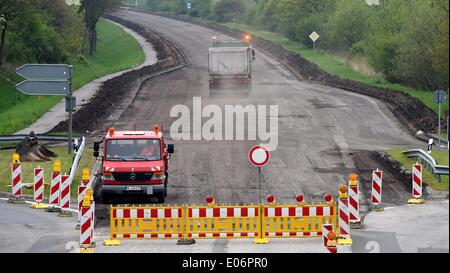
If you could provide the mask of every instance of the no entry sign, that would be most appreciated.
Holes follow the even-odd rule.
[[[261,167],[267,164],[269,160],[270,157],[269,152],[267,149],[261,146],[256,146],[252,148],[249,153],[249,159],[250,161],[254,166]]]

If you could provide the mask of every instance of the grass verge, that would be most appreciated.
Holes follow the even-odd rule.
[[[449,191],[449,176],[441,176],[441,182],[438,182],[431,172],[424,168],[423,175],[423,181],[436,191]],[[404,149],[391,149],[387,151],[387,152],[406,169],[411,169],[413,164],[416,163],[416,160],[406,157],[403,153]],[[449,161],[448,152],[446,151],[433,151],[432,156],[434,157],[438,164],[443,165],[448,165]]]
[[[22,183],[33,183],[33,169],[38,166],[42,167],[44,170],[44,183],[50,184],[51,178],[51,173],[53,169],[53,162],[22,162]],[[10,170],[13,151],[0,151],[0,170],[9,170],[0,172],[0,191],[5,192],[11,192],[11,187],[7,187],[11,184],[11,174]],[[92,155],[94,150],[86,148],[82,156],[71,187],[71,195],[73,198],[77,196],[78,188],[76,188],[80,185],[83,167],[91,169],[96,160]],[[72,163],[73,155],[68,155],[66,147],[56,148],[49,148],[59,156],[53,160],[61,160],[61,174],[65,173],[69,174]],[[24,188],[22,193],[32,195],[34,190],[30,189]],[[45,197],[48,198],[49,194],[49,186],[45,186]]]
[[[88,57],[86,62],[75,64],[73,72],[73,89],[76,90],[85,84],[97,78],[116,72],[137,66],[145,61],[145,55],[139,43],[131,36],[125,32],[118,26],[104,20],[100,20],[97,26],[98,36],[97,52],[95,56]],[[63,97],[44,97],[28,96],[24,95],[15,89],[15,84],[22,80],[13,73],[9,73],[5,78],[9,80],[0,81],[0,134],[12,134],[30,125],[60,101]]]
[[[438,113],[438,105],[434,102],[432,92],[424,90],[416,89],[401,85],[389,82],[380,77],[364,75],[348,67],[331,54],[322,50],[315,52],[311,49],[298,42],[292,41],[280,34],[262,30],[256,27],[235,23],[224,23],[220,25],[230,28],[249,33],[253,35],[275,43],[290,51],[300,55],[309,61],[317,65],[322,69],[331,74],[336,75],[342,78],[361,82],[373,86],[391,89],[403,92],[415,97],[424,103],[428,107],[437,113]],[[445,104],[442,105],[442,113],[448,112],[449,108],[448,99]]]

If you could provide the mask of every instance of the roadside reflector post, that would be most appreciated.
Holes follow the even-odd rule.
[[[362,227],[361,219],[360,215],[359,194],[359,186],[358,175],[354,173],[353,173],[349,175],[348,190],[349,188],[349,204],[350,222],[351,228],[356,229],[361,229]]]
[[[11,173],[11,177],[12,193],[9,199],[8,200],[9,203],[16,204],[22,204],[26,203],[22,196],[22,172],[19,154],[15,153],[14,153],[12,157]]]
[[[52,177],[50,185],[49,198],[49,205],[47,209],[45,210],[48,212],[59,212],[62,210],[58,207],[59,205],[60,194],[61,180],[61,162],[57,159],[54,163],[54,167],[52,173]]]
[[[34,169],[34,174],[33,172],[34,177],[33,190],[33,194],[35,203],[31,205],[31,208],[40,209],[45,209],[49,207],[47,206],[49,205],[41,203],[44,201],[44,170],[40,167],[38,165],[38,167]]]
[[[338,243],[341,245],[352,245],[352,240],[350,236],[349,212],[348,203],[348,190],[347,186],[344,185],[340,187],[339,192],[339,202],[338,206],[339,212],[339,232],[340,238],[339,236]]]
[[[71,183],[69,175],[65,174],[66,175],[63,175],[61,179],[60,204],[61,212],[57,215],[60,217],[72,217],[72,213],[69,211],[71,202],[70,193],[70,185]]]
[[[422,204],[426,201],[422,198],[423,190],[423,174],[422,176],[423,170],[423,165],[420,164],[416,162],[416,164],[413,164],[412,169],[412,194],[413,198],[408,200],[409,205],[410,204]]]
[[[377,211],[380,212],[385,210],[382,206],[382,188],[383,172],[378,169],[375,171],[373,171],[372,178],[372,182],[371,201],[371,205],[369,209],[373,211]]]

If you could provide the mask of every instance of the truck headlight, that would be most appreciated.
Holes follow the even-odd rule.
[[[102,178],[102,180],[114,180],[114,177],[112,173],[110,172],[104,172]]]
[[[153,180],[160,180],[165,179],[165,175],[164,172],[154,172],[152,179]]]

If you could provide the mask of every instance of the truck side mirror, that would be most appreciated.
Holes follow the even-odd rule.
[[[94,142],[94,150],[93,154],[95,158],[96,156],[96,158],[99,157],[99,153],[100,143],[98,142]]]
[[[174,144],[169,144],[168,143],[167,148],[169,154],[173,154],[174,152]]]

